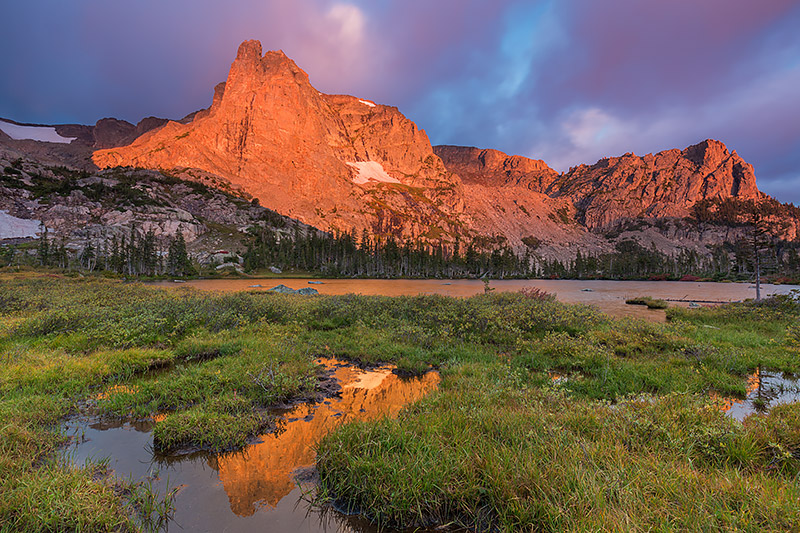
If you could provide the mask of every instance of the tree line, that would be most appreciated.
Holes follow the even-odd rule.
[[[352,233],[333,234],[313,231],[303,232],[296,228],[291,236],[266,228],[261,228],[253,233],[244,256],[244,268],[248,272],[273,266],[315,272],[333,277],[492,278],[526,278],[530,277],[584,279],[678,279],[688,276],[715,279],[749,279],[762,273],[772,276],[800,280],[800,244],[771,239],[761,234],[755,243],[747,234],[737,241],[715,245],[708,255],[686,247],[673,254],[664,253],[652,246],[648,248],[633,240],[618,241],[613,252],[592,254],[578,252],[573,260],[562,260],[537,257],[530,248],[518,255],[509,246],[499,245],[488,251],[472,242],[465,245],[458,240],[450,247],[425,244],[419,241],[398,241],[392,238],[375,238],[364,231],[359,239]]]
[[[531,254],[517,255],[507,246],[499,246],[491,251],[480,250],[473,242],[463,245],[458,239],[450,246],[432,245],[418,241],[399,241],[391,237],[382,238],[372,236],[365,230],[358,239],[353,232],[329,233],[312,230],[303,232],[296,225],[291,235],[279,232],[271,228],[259,228],[253,231],[244,256],[244,270],[252,271],[272,266],[310,271],[333,277],[380,277],[384,278],[407,277],[429,278],[480,277],[486,276],[502,278],[531,276],[533,262]]]
[[[43,227],[37,248],[36,259],[39,266],[92,272],[98,270],[112,272],[132,277],[161,275],[186,276],[197,274],[189,256],[183,234],[180,230],[162,246],[152,230],[142,232],[132,225],[127,232],[120,235],[114,234],[97,246],[90,241],[77,253],[70,254],[64,240],[51,240],[48,228]],[[7,247],[2,258],[5,264],[12,264],[15,249]]]
[[[686,247],[673,254],[666,254],[652,247],[648,248],[635,241],[625,240],[618,242],[614,252],[602,254],[582,254],[578,252],[574,260],[562,262],[544,260],[539,263],[539,277],[582,279],[604,278],[609,279],[678,279],[690,277],[717,280],[748,280],[765,275],[772,279],[784,281],[800,281],[800,244],[777,241],[766,247],[754,249],[752,241],[745,237],[733,242],[727,242],[714,246],[708,255]]]
[[[783,281],[800,280],[800,243],[783,241],[773,237],[776,210],[787,208],[770,204],[763,211],[743,210],[739,203],[726,201],[716,204],[701,204],[695,208],[695,223],[702,224],[737,224],[745,228],[738,240],[717,245],[704,254],[687,247],[669,255],[652,246],[648,248],[633,240],[618,241],[612,252],[591,254],[579,251],[573,260],[558,260],[537,256],[538,239],[528,238],[524,253],[516,253],[499,238],[489,242],[485,239],[463,242],[459,239],[448,245],[373,236],[364,230],[359,237],[353,232],[331,233],[294,226],[289,228],[257,227],[250,230],[243,258],[243,270],[252,272],[273,267],[305,271],[331,277],[426,278],[480,278],[663,279],[680,279],[687,276],[710,279],[760,279],[762,275]],[[198,266],[191,261],[182,231],[168,239],[158,239],[153,231],[141,231],[134,226],[122,233],[117,232],[98,244],[89,243],[77,251],[69,249],[63,240],[52,240],[48,228],[43,228],[34,259],[38,265],[71,270],[113,272],[130,277],[163,275],[190,276],[198,273]],[[13,247],[0,247],[0,266],[12,264],[17,253]]]

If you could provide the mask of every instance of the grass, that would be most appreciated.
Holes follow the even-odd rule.
[[[156,448],[166,450],[194,447],[218,450],[240,447],[270,424],[262,412],[266,406],[313,391],[316,370],[308,353],[300,348],[288,351],[283,341],[289,330],[274,331],[269,321],[286,323],[290,307],[263,299],[234,295],[237,305],[226,296],[202,297],[182,291],[168,292],[112,281],[72,281],[62,278],[27,274],[0,278],[0,468],[0,531],[53,531],[68,530],[107,531],[150,529],[171,508],[170,495],[150,495],[139,484],[120,481],[108,476],[102,464],[78,468],[59,461],[57,451],[65,442],[56,425],[65,416],[91,407],[95,412],[122,417],[142,418],[162,413],[154,432]],[[255,380],[265,368],[270,372]]]
[[[655,299],[646,295],[645,297],[638,297],[627,299],[625,303],[631,305],[642,305],[647,306],[648,309],[668,309],[668,304],[665,300],[659,299]]]
[[[630,321],[590,322],[580,331],[560,331],[550,322],[546,333],[523,334],[514,348],[490,361],[464,357],[442,366],[442,389],[394,419],[343,426],[320,442],[317,461],[321,482],[321,497],[350,512],[360,512],[382,526],[419,527],[449,523],[479,530],[521,531],[606,530],[721,530],[776,531],[795,530],[800,522],[797,478],[800,464],[800,404],[776,406],[768,414],[751,416],[742,424],[725,417],[707,394],[744,395],[742,376],[764,363],[786,371],[797,371],[796,327],[800,306],[786,298],[700,310],[670,310],[670,325]],[[545,371],[568,375],[568,379],[553,383]]]
[[[121,419],[154,419],[154,447],[161,452],[238,449],[273,426],[268,407],[318,394],[317,356],[331,356],[367,364],[393,361],[404,374],[418,374],[435,367],[442,373],[441,389],[404,411],[398,419],[343,425],[319,444],[320,501],[334,501],[381,524],[406,527],[453,523],[481,530],[640,530],[689,529],[790,530],[800,523],[797,506],[800,447],[800,412],[795,405],[779,406],[738,423],[721,414],[710,395],[744,397],[747,374],[759,367],[788,372],[800,372],[799,305],[787,298],[693,310],[669,308],[667,325],[612,319],[587,306],[565,306],[542,294],[491,293],[463,299],[434,296],[388,298],[351,295],[307,298],[259,292],[207,293],[185,288],[164,290],[139,284],[27,274],[0,274],[0,531],[133,530],[161,528],[172,507],[171,495],[154,495],[147,485],[113,479],[102,462],[76,466],[59,461],[57,451],[65,443],[57,424],[71,413],[94,413]]]
[[[322,442],[317,461],[324,491],[346,510],[363,512],[376,522],[388,526],[424,526],[442,523],[453,523],[483,531],[492,527],[505,531],[624,530],[704,529],[789,530],[797,525],[800,515],[795,503],[800,491],[792,481],[798,463],[783,452],[788,441],[765,440],[762,427],[735,424],[714,408],[686,395],[628,400],[612,406],[571,399],[557,391],[537,389],[520,392],[516,383],[501,381],[490,390],[470,383],[471,394],[459,386],[423,402],[399,419],[345,426]]]

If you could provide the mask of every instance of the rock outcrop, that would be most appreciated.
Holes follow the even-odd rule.
[[[731,153],[723,143],[715,140],[707,140],[682,150],[673,149],[640,157],[630,153],[623,156],[603,159],[591,166],[581,165],[562,175],[548,187],[547,193],[554,198],[568,198],[577,207],[579,221],[589,229],[601,229],[613,226],[621,221],[633,219],[687,216],[695,203],[701,200],[723,200],[727,198],[758,199],[764,196],[757,188],[753,167],[742,159],[735,151]]]
[[[539,193],[545,192],[560,175],[541,160],[536,160],[520,156],[510,156],[497,150],[468,147],[441,145],[434,147],[434,153],[440,157],[448,169],[460,176],[465,184],[472,184],[490,187],[521,187]]]
[[[310,83],[307,74],[279,50],[262,54],[259,41],[247,41],[240,46],[226,82],[217,86],[210,109],[196,113],[189,123],[171,122],[138,138],[129,146],[95,152],[93,160],[100,167],[129,166],[170,169],[200,169],[221,176],[258,198],[261,204],[320,228],[353,231],[369,230],[372,234],[411,237],[427,236],[436,227],[438,237],[459,232],[463,225],[463,204],[460,179],[447,170],[432,149],[426,134],[396,109],[349,96],[320,94]]]

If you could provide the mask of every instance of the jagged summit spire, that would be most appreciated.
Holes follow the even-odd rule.
[[[238,49],[236,59],[237,61],[244,60],[260,60],[263,54],[262,51],[262,43],[258,40],[246,40],[241,43]]]
[[[262,206],[292,214],[322,229],[355,230],[412,238],[429,233],[429,227],[440,227],[432,235],[450,235],[468,223],[462,219],[463,203],[460,196],[460,179],[449,172],[433,153],[428,136],[396,109],[351,96],[323,94],[312,86],[307,75],[282,51],[264,51],[259,40],[247,40],[238,47],[226,82],[217,86],[212,106],[185,124],[173,123],[125,147],[94,153],[93,160],[104,167],[129,163],[144,167],[196,169],[226,179],[260,199]],[[407,190],[385,184],[404,185],[429,195],[408,196]]]
[[[288,73],[296,77],[301,83],[310,85],[308,75],[291,59],[281,50],[263,52],[262,43],[257,40],[246,40],[240,44],[236,57],[231,66],[227,82],[228,88],[233,84],[263,81],[265,75],[283,74]]]

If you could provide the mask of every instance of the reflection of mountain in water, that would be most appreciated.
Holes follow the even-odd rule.
[[[439,375],[430,371],[421,378],[401,379],[386,367],[364,372],[332,360],[324,360],[324,364],[335,367],[336,376],[342,387],[341,398],[334,398],[314,405],[302,404],[285,413],[286,422],[277,433],[264,435],[261,442],[249,447],[241,453],[209,459],[211,466],[219,471],[219,477],[229,498],[232,511],[239,516],[251,516],[260,505],[274,506],[296,486],[291,473],[299,467],[314,464],[314,446],[318,440],[336,426],[347,421],[375,419],[384,416],[395,416],[403,406],[421,398],[438,384]]]
[[[712,398],[720,400],[720,408],[724,413],[729,413],[734,406],[739,405],[739,406],[743,405],[747,397],[761,386],[761,372],[758,368],[754,373],[747,376],[745,399],[730,397],[721,397],[714,393],[712,393]]]
[[[800,389],[797,379],[766,372],[758,368],[754,373],[748,376],[747,381],[745,399],[726,397],[720,398],[720,408],[728,415],[738,420],[742,420],[747,416],[759,410],[754,403],[757,398],[762,405],[762,409],[779,404],[800,401]]]

